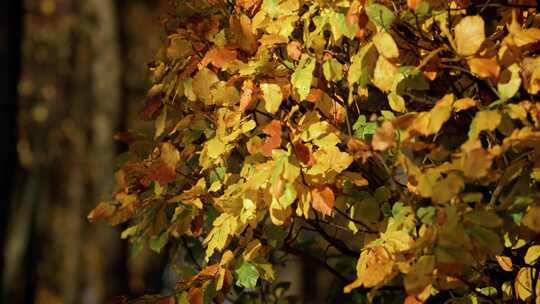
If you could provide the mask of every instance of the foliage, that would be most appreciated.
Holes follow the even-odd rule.
[[[120,136],[131,145],[116,174],[117,191],[112,202],[101,203],[89,216],[92,221],[106,217],[113,225],[129,221],[131,226],[122,234],[138,248],[146,244],[158,252],[169,243],[172,251],[189,256],[198,272],[177,284],[178,302],[202,303],[232,297],[235,301],[253,303],[264,300],[286,303],[283,293],[269,288],[276,278],[274,266],[283,263],[289,254],[313,260],[341,281],[346,301],[362,303],[384,297],[420,304],[430,299],[439,303],[505,302],[513,298],[534,303],[540,292],[535,265],[540,252],[537,235],[540,231],[540,156],[540,104],[537,100],[540,89],[540,23],[535,2],[409,0],[405,1],[201,0],[177,2],[177,15],[166,20],[167,44],[158,54],[152,68],[153,85],[142,118],[155,120],[155,133],[149,137],[131,133]]]

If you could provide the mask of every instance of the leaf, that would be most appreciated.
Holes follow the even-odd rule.
[[[485,39],[485,26],[484,21],[481,16],[475,15],[477,16],[467,16],[460,20],[454,29],[455,33],[455,40],[458,54],[465,56],[474,55],[480,48]]]
[[[151,249],[157,253],[160,253],[163,247],[167,244],[169,235],[166,231],[160,234],[160,235],[152,237],[149,241],[149,245],[150,249]]]
[[[331,215],[334,207],[335,201],[334,192],[330,187],[325,185],[326,186],[316,186],[311,189],[312,201],[312,207],[319,212],[324,215]]]
[[[536,266],[537,263],[540,256],[540,245],[533,245],[528,248],[524,258],[525,263],[532,266]]]
[[[417,295],[417,299],[422,297],[420,296],[427,287],[431,286],[433,278],[433,274],[435,267],[435,257],[430,255],[431,256],[421,256],[414,265],[410,268],[408,272],[404,278],[404,287],[408,294],[413,295]]]
[[[288,57],[294,60],[298,60],[301,58],[302,52],[302,44],[296,41],[291,41],[287,46],[287,53]]]
[[[527,227],[533,231],[537,233],[540,233],[540,206],[532,206],[527,212],[523,218],[522,223]]]
[[[454,104],[454,110],[457,112],[463,111],[473,107],[476,106],[476,102],[474,99],[470,98],[464,98],[457,100]]]
[[[282,101],[283,95],[281,89],[277,84],[264,83],[260,85],[262,90],[265,103],[265,110],[270,113],[274,114],[278,111]]]
[[[106,218],[112,215],[115,209],[113,205],[109,204],[110,203],[100,202],[97,207],[92,210],[87,217],[88,221],[92,223],[93,223],[101,219],[102,219]]]
[[[483,131],[492,131],[496,129],[499,124],[501,120],[501,115],[497,111],[493,110],[486,110],[478,112],[471,123],[470,128],[468,133],[469,139],[473,139],[477,138],[479,134]]]
[[[262,152],[264,156],[271,157],[273,149],[280,147],[281,143],[281,121],[277,120],[272,120],[269,124],[264,127],[263,132],[269,136],[264,142],[262,146]]]
[[[380,31],[373,37],[373,41],[378,52],[383,56],[388,59],[393,59],[399,57],[399,50],[397,44],[389,33],[385,31]]]
[[[374,72],[373,80],[373,84],[383,91],[387,92],[391,90],[393,86],[394,80],[399,70],[397,66],[392,63],[383,56],[379,56],[378,60],[377,60]]]
[[[199,64],[199,69],[203,68],[210,64],[218,68],[222,68],[226,64],[236,59],[237,59],[237,51],[233,49],[229,48],[221,47],[214,47],[208,51],[204,57]]]
[[[505,101],[515,96],[519,90],[521,85],[520,68],[518,64],[513,64],[502,72],[497,85],[497,89],[499,96],[502,101]]]
[[[157,139],[158,137],[162,135],[165,130],[166,126],[167,114],[167,107],[165,106],[156,120],[155,125],[155,129],[154,138]]]
[[[511,272],[513,271],[513,264],[511,258],[506,256],[497,255],[496,258],[497,261],[500,266],[504,271]]]
[[[396,146],[396,134],[393,126],[391,122],[385,121],[382,126],[377,129],[373,137],[372,144],[373,150],[383,151]]]
[[[436,209],[434,207],[430,206],[428,207],[422,207],[417,210],[417,216],[423,224],[433,225],[434,223],[436,213]]]
[[[532,268],[526,267],[522,267],[518,272],[515,278],[514,287],[518,298],[524,301],[526,301],[531,297],[533,288],[533,284],[532,279],[535,275],[537,270]],[[537,284],[536,292],[535,292],[537,296],[540,295],[539,288]]]
[[[313,77],[313,73],[316,64],[316,60],[304,54],[301,59],[297,67],[291,77],[291,83],[296,92],[301,100],[305,100],[308,95],[309,95],[311,84]]]
[[[376,64],[378,55],[375,47],[372,42],[371,42],[361,47],[357,54],[351,57],[351,64],[348,71],[347,80],[350,86],[357,83],[361,86],[365,86],[369,83],[371,75],[372,74]]]
[[[422,135],[426,136],[438,133],[444,123],[449,119],[452,112],[453,105],[454,101],[454,97],[452,94],[448,94],[438,101],[432,109],[428,112],[423,112],[418,115],[414,120],[410,128],[415,131]]]
[[[497,62],[495,58],[482,58],[474,57],[467,61],[470,69],[472,73],[476,74],[479,78],[487,78],[491,77],[494,78],[498,78],[500,73],[500,67]]]
[[[219,79],[215,73],[207,68],[203,68],[194,76],[193,81],[193,90],[198,98],[203,102],[208,105],[213,104],[211,93],[211,89],[213,85],[219,82]]]
[[[489,254],[496,255],[500,255],[503,249],[503,245],[500,238],[498,234],[489,229],[480,226],[476,226],[471,228],[470,232],[472,237],[477,241],[479,245],[485,249]]]
[[[396,18],[393,12],[385,6],[377,3],[366,5],[365,10],[367,15],[372,22],[384,28],[389,28],[392,24]]]
[[[405,100],[400,96],[397,94],[393,92],[392,92],[388,94],[388,98],[389,104],[392,110],[401,113],[406,112]]]
[[[257,95],[257,91],[255,85],[253,81],[249,79],[248,79],[243,82],[242,87],[239,110],[243,112],[251,108],[256,99]]]
[[[332,34],[336,43],[342,36],[344,36],[350,39],[354,39],[355,36],[358,30],[358,25],[354,23],[348,23],[346,19],[344,14],[332,11],[332,12],[328,14],[328,20]]]
[[[334,58],[332,58],[323,63],[323,73],[325,77],[326,80],[330,82],[337,82],[342,79],[343,75],[343,67],[341,63]]]
[[[300,142],[294,144],[293,149],[294,147],[295,154],[299,161],[304,164],[308,166],[314,165],[315,161],[313,155],[308,147],[304,144]]]
[[[239,268],[237,268],[235,272],[237,277],[236,285],[240,287],[249,288],[255,288],[260,275],[258,270],[256,266],[251,262],[243,261]]]
[[[502,226],[503,222],[501,218],[493,211],[489,210],[479,210],[475,211],[469,212],[464,215],[464,221],[476,224],[485,227],[490,228],[494,228]]]
[[[420,3],[423,1],[421,0],[407,0],[407,4],[409,8],[413,10],[417,10],[420,5]]]
[[[203,304],[204,302],[203,296],[203,292],[201,288],[193,286],[194,287],[190,288],[188,295],[189,304]]]

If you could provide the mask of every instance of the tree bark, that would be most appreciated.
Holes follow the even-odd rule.
[[[92,59],[91,66],[93,105],[92,109],[91,130],[92,137],[90,149],[91,154],[90,163],[91,190],[90,209],[100,201],[110,199],[114,184],[115,161],[117,150],[117,145],[113,139],[119,125],[122,99],[122,59],[120,53],[119,15],[113,0],[89,0],[88,5],[89,13],[95,22],[91,36]],[[118,240],[118,231],[102,223],[90,227],[88,247],[89,252],[95,252],[94,256],[96,260],[90,263],[85,263],[88,267],[86,271],[86,283],[96,297],[92,300],[97,304],[103,303],[105,295],[116,294],[127,292],[127,280],[124,276],[127,271],[123,247]],[[114,284],[106,284],[107,281]]]
[[[22,30],[23,6],[21,0],[4,0],[0,2],[0,63],[2,67],[0,70],[0,127],[3,137],[0,146],[0,248],[2,255],[0,274],[0,281],[2,284],[0,294],[0,301],[2,304],[5,300],[4,279],[4,246],[6,238],[7,220],[7,214],[9,214],[13,183],[17,165],[17,156],[16,152],[17,136],[17,102],[18,98],[17,87],[20,76],[21,66],[21,52]]]

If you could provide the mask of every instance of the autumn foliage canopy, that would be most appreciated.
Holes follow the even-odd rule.
[[[310,260],[329,272],[329,281],[335,279],[334,303],[382,302],[386,296],[396,303],[501,303],[514,300],[535,302],[540,294],[537,265],[540,249],[540,20],[536,1],[339,0],[195,0],[178,2],[164,23],[168,38],[151,66],[152,85],[141,117],[156,123],[151,135],[135,132],[118,134],[131,148],[119,158],[114,200],[100,204],[89,216],[91,222],[105,217],[111,224],[129,223],[121,237],[128,238],[136,252],[145,245],[158,252],[166,247],[173,257],[193,266],[177,268],[182,277],[168,303],[220,303],[226,298],[243,303],[291,303],[275,270],[291,256]]]

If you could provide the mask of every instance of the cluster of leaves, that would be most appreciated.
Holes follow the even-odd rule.
[[[136,251],[146,244],[158,252],[168,243],[175,259],[180,255],[193,262],[195,274],[180,268],[185,279],[177,284],[177,294],[166,301],[200,303],[230,299],[248,303],[267,301],[286,302],[283,285],[271,286],[276,277],[273,267],[293,255],[316,262],[337,278],[339,293],[352,294],[348,301],[374,300],[395,290],[392,297],[404,302],[497,303],[518,299],[534,303],[540,295],[537,266],[540,251],[540,102],[540,18],[536,1],[410,0],[405,1],[375,0],[192,0],[177,1],[177,12],[165,21],[169,39],[152,66],[153,83],[142,117],[155,121],[155,133],[149,136],[126,132],[119,137],[130,144],[130,151],[121,157],[117,177],[117,191],[112,202],[101,203],[89,216],[91,221],[106,217],[112,224],[131,223],[121,237],[130,239]]]

